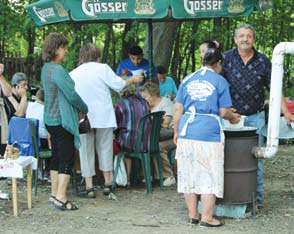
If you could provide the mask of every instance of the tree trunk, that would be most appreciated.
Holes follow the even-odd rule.
[[[124,30],[122,36],[122,43],[121,58],[124,59],[128,57],[128,52],[130,48],[134,43],[134,40],[129,38],[127,41],[127,35],[130,30],[131,32],[132,26],[132,22],[131,20],[127,22],[126,22]]]
[[[171,62],[171,66],[170,71],[171,69],[171,75],[175,81],[176,85],[178,86],[180,83],[180,75],[178,75],[177,71],[178,71],[180,55],[180,47],[181,31],[181,22],[180,22],[176,32],[176,37],[173,52],[173,56]]]
[[[104,45],[103,52],[101,60],[102,63],[105,63],[106,62],[108,58],[107,57],[109,49],[111,39],[112,31],[112,23],[109,23],[107,24],[108,28],[107,26],[107,31],[105,36]]]
[[[177,31],[179,23],[177,22],[162,22],[158,23],[153,23],[153,64],[156,66],[160,65],[164,66],[168,69],[170,65],[172,54],[174,42],[177,36],[178,35],[174,32],[178,32]],[[144,52],[147,51],[148,42],[148,38],[145,39],[144,48]],[[147,54],[145,57],[147,58]]]
[[[25,73],[28,75],[33,75],[31,78],[36,81],[39,80],[38,73],[35,72],[37,71],[33,71],[34,65],[33,67],[34,57],[34,52],[35,40],[36,36],[35,27],[31,26],[33,27],[29,27],[27,31],[27,37],[26,39],[28,43],[28,51],[27,56],[25,69]]]
[[[191,42],[190,51],[191,58],[192,62],[192,71],[195,71],[196,69],[196,65],[195,50],[199,49],[198,48],[197,46],[196,48],[195,42],[195,38],[193,38]],[[197,35],[197,33],[201,20],[200,18],[199,20],[195,20],[193,23],[192,32]]]

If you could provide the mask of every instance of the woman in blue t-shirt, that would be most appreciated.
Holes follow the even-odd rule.
[[[178,164],[178,192],[184,194],[186,204],[188,208],[190,225],[199,223],[199,215],[197,207],[198,195],[201,194],[202,212],[200,226],[205,227],[217,227],[222,226],[224,222],[213,218],[213,214],[216,197],[223,198],[224,176],[224,136],[219,117],[230,120],[231,123],[237,123],[240,119],[240,115],[232,112],[230,108],[232,105],[228,84],[224,78],[218,74],[221,70],[222,55],[218,49],[209,49],[206,53],[203,60],[203,68],[193,73],[185,78],[179,88],[176,100],[174,116],[174,140],[177,145],[176,156]]]

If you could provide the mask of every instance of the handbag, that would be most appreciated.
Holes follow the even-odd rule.
[[[82,134],[89,133],[91,130],[91,128],[89,120],[86,114],[83,119],[80,120],[79,125],[79,133]]]
[[[115,181],[118,186],[126,186],[127,184],[127,175],[125,165],[123,159],[121,159],[120,162],[116,179],[116,181]],[[117,163],[117,159],[118,157],[116,154],[114,161],[114,168],[116,168]]]
[[[118,153],[122,150],[121,149],[117,141],[115,140],[113,140],[113,156],[116,156],[118,154],[120,154]]]

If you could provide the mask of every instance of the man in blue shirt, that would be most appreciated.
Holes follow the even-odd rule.
[[[160,96],[164,96],[169,98],[173,101],[177,93],[177,88],[174,81],[172,77],[167,76],[167,71],[165,67],[163,66],[158,66],[157,69],[157,76],[159,83],[160,92]]]
[[[145,79],[149,79],[149,64],[148,60],[143,58],[143,52],[141,47],[137,46],[134,46],[130,48],[129,53],[129,58],[122,60],[119,64],[117,68],[116,73],[117,75],[122,77],[126,77],[126,78],[131,76],[134,75],[134,71],[136,73],[137,70],[143,70],[142,72],[144,73]],[[155,78],[157,76],[156,71],[152,64],[152,74],[151,78]],[[143,81],[138,85],[143,85]]]
[[[271,64],[269,59],[263,54],[255,50],[253,46],[255,41],[255,30],[250,24],[243,24],[235,30],[234,40],[237,47],[224,53],[224,59],[222,69],[222,75],[226,78],[230,85],[230,90],[233,106],[239,114],[246,116],[245,122],[245,126],[249,126],[256,127],[259,135],[259,146],[264,146],[264,141],[263,137],[261,134],[261,130],[265,124],[265,115],[263,109],[265,96],[264,89],[266,87],[269,91],[271,78]],[[258,160],[257,183],[256,199],[260,203],[263,199],[263,164],[262,160]],[[288,111],[284,96],[282,95],[282,107],[285,118],[287,122],[294,121],[294,116]]]

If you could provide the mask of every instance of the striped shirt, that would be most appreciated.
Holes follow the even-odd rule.
[[[119,102],[115,104],[115,111],[117,123],[117,128],[115,131],[115,139],[119,145],[123,150],[130,151],[134,150],[137,138],[139,122],[142,117],[146,114],[149,113],[149,109],[148,105],[145,100],[135,95],[133,95],[128,97],[122,98]],[[148,137],[143,139],[142,147],[143,152],[147,151],[148,143]]]

